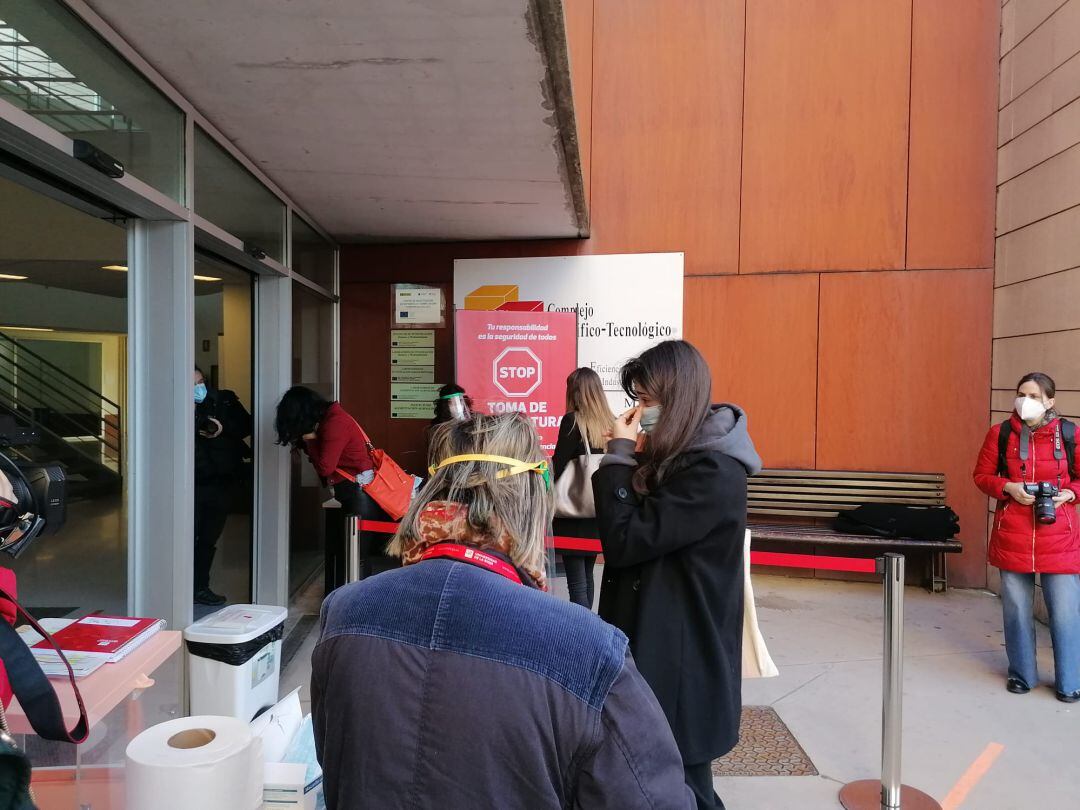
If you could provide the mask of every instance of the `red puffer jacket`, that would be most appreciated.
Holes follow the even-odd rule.
[[[998,474],[998,445],[1000,425],[992,427],[983,444],[974,472],[974,483],[987,495],[998,500],[989,547],[989,562],[1000,569],[1025,573],[1080,573],[1080,526],[1074,501],[1058,508],[1056,523],[1043,524],[1035,522],[1033,507],[1022,505],[1004,493],[1004,486],[1011,481],[1037,482],[1049,481],[1072,490],[1080,500],[1080,473],[1076,467],[1070,472],[1066,457],[1059,460],[1054,458],[1055,438],[1059,420],[1054,420],[1031,433],[1029,458],[1022,467],[1019,451],[1022,424],[1017,414],[1011,416],[1012,427],[1006,451],[1007,478]]]

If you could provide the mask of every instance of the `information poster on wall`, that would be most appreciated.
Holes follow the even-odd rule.
[[[577,366],[576,314],[572,313],[489,311],[459,311],[456,316],[457,381],[468,393],[476,410],[485,413],[521,412],[530,417],[540,433],[542,445],[547,453],[553,453],[565,404],[565,379]]]
[[[394,324],[398,326],[441,326],[445,324],[443,291],[440,287],[412,284],[394,284],[393,288]]]
[[[438,396],[441,385],[436,383],[429,384],[409,383],[391,383],[391,400],[396,401],[419,401],[433,403]]]
[[[435,352],[434,348],[415,348],[408,347],[404,348],[391,348],[391,366],[434,366],[434,360]]]
[[[591,367],[600,375],[613,409],[618,412],[630,406],[619,384],[619,372],[625,361],[659,342],[683,337],[683,253],[632,254],[507,259],[455,260],[454,291],[456,309],[477,312],[544,313],[571,313],[577,316],[578,357],[581,365]]]
[[[434,330],[391,330],[391,347],[431,348],[435,348],[435,334]]]
[[[431,401],[424,402],[420,401],[406,401],[391,401],[391,418],[400,419],[431,420],[434,416],[434,408]]]
[[[391,371],[391,383],[434,383],[434,368],[431,366],[404,366],[402,367],[393,367]]]

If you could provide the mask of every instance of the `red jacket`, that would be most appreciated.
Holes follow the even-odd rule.
[[[0,567],[0,587],[14,598],[18,598],[15,573],[9,569]],[[12,692],[9,680],[2,661],[0,661],[0,702],[6,709],[12,698]],[[14,626],[17,616],[16,610],[13,603],[5,599],[0,599],[0,621],[5,621]]]
[[[1007,477],[998,475],[998,442],[1000,424],[991,428],[983,444],[974,472],[974,483],[987,495],[998,500],[989,547],[989,562],[1000,569],[1024,573],[1080,573],[1080,526],[1074,501],[1059,507],[1055,524],[1044,524],[1035,522],[1033,506],[1022,505],[1004,493],[1004,486],[1011,481],[1039,482],[1049,481],[1072,490],[1080,498],[1080,471],[1068,469],[1067,456],[1059,460],[1053,456],[1058,418],[1031,432],[1029,459],[1022,468],[1019,451],[1022,424],[1017,414],[1011,417],[1012,427],[1006,451]]]
[[[306,441],[306,451],[319,476],[330,483],[338,483],[346,479],[334,471],[340,468],[354,476],[372,469],[373,463],[360,427],[355,420],[336,402],[332,402],[318,427],[315,439]]]

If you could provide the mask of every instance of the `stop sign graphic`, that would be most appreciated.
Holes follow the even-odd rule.
[[[492,379],[496,387],[508,397],[517,398],[527,397],[539,387],[542,381],[542,362],[531,349],[524,347],[512,347],[506,349],[493,360]]]

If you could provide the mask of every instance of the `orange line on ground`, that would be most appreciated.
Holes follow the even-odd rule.
[[[955,810],[960,807],[970,792],[989,770],[1006,747],[998,743],[990,743],[965,772],[942,802],[942,810]]]

